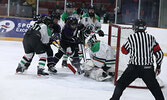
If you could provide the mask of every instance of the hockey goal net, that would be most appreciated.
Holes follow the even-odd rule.
[[[133,29],[132,31],[132,26],[122,26],[113,24],[109,24],[108,42],[109,45],[116,50],[116,57],[115,72],[115,76],[114,83],[116,86],[116,83],[119,78],[122,74],[123,72],[127,67],[127,66],[129,59],[129,55],[125,55],[121,53],[121,47],[126,41],[129,35],[134,33]],[[143,81],[141,80],[143,79],[137,78],[136,80],[129,85],[129,87],[136,88],[147,88],[147,87]],[[162,89],[163,86],[164,88],[164,85],[162,81],[159,77],[156,77]]]

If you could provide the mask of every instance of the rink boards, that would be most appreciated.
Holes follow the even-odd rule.
[[[23,37],[25,33],[28,29],[30,26],[29,22],[33,20],[31,18],[27,18],[11,17],[1,17],[0,15],[0,40],[18,41],[22,41],[23,39]],[[165,53],[164,52],[164,56],[167,56],[166,50],[167,46],[164,42],[163,40],[165,40],[164,38],[166,37],[167,29],[155,28],[147,28],[148,33],[152,33],[157,39],[157,40],[159,43],[162,49]],[[108,24],[102,24],[102,29],[106,35],[108,32]],[[105,38],[99,38],[103,41],[108,42],[106,41],[108,37],[108,36],[103,37]]]

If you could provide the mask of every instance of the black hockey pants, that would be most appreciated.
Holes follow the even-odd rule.
[[[57,53],[55,55],[54,59],[52,60],[49,59],[49,62],[52,61],[56,64],[66,51],[67,48],[70,47],[71,47],[72,52],[74,52],[73,58],[74,56],[75,60],[78,60],[79,62],[78,48],[78,44],[70,43],[64,42],[60,42],[60,44],[64,51],[62,51],[59,49]]]
[[[46,52],[46,45],[43,44],[40,39],[41,39],[40,34],[38,31],[29,31],[31,30],[27,31],[25,35],[24,36],[23,41],[23,45],[25,53],[33,53],[40,54]]]
[[[155,100],[164,100],[164,96],[163,95],[160,87],[158,82],[157,81],[155,77],[154,67],[153,66],[149,67],[151,66],[145,66],[131,65],[132,64],[128,65],[128,67],[124,72],[120,78],[117,82],[117,84],[115,88],[114,93],[111,99],[109,100],[119,100],[120,98],[120,97],[127,86],[131,83],[137,78],[142,78],[143,82],[144,81],[148,88],[151,92],[155,98]]]

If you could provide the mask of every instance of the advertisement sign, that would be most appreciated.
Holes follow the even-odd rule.
[[[0,37],[10,37],[23,38],[25,32],[29,29],[30,25],[30,21],[33,19],[18,18],[12,18],[4,17],[0,17]]]

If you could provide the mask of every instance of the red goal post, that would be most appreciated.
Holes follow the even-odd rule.
[[[124,26],[121,25],[109,24],[108,37],[108,45],[109,45],[116,50],[116,57],[115,72],[114,85],[118,84],[117,83],[117,80],[121,75],[126,68],[127,68],[127,64],[129,60],[129,55],[123,55],[121,52],[121,46],[126,42],[129,35],[134,33],[133,29],[132,31],[132,26],[128,25]],[[141,79],[137,78],[136,80],[129,85],[129,87],[136,88],[145,88],[143,89],[147,88],[147,87],[143,81]],[[158,76],[157,79],[162,89],[163,86],[164,88],[164,85],[162,81]]]

